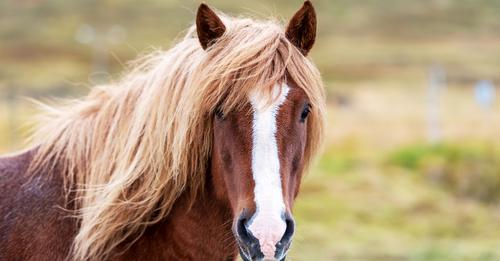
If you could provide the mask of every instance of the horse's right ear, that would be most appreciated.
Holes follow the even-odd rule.
[[[222,36],[226,29],[225,25],[223,23],[220,18],[216,15],[214,11],[209,8],[206,4],[202,3],[199,7],[197,13],[196,22],[196,26],[198,38],[203,49],[205,50],[215,42],[218,38]]]

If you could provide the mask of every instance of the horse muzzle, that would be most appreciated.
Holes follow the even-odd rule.
[[[255,229],[255,225],[256,219],[246,214],[244,210],[236,221],[233,227],[234,233],[238,243],[241,257],[245,261],[285,260],[286,255],[291,243],[295,225],[293,219],[290,214],[287,213],[283,214],[280,221],[272,220],[267,224],[259,226],[260,229]]]

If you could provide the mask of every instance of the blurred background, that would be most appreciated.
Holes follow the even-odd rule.
[[[311,55],[323,75],[328,95],[328,126],[324,150],[317,163],[305,179],[295,210],[298,227],[290,260],[500,260],[500,102],[495,97],[500,80],[500,0],[315,0],[319,21],[319,34]],[[12,152],[25,147],[29,120],[36,112],[26,97],[45,100],[55,97],[82,97],[94,85],[118,78],[130,60],[155,48],[168,49],[192,22],[199,0],[78,0],[0,0],[0,153]],[[286,22],[302,4],[302,0],[208,0],[209,4],[229,14],[261,17],[275,16]]]

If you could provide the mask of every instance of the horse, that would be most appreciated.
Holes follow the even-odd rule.
[[[304,174],[321,144],[326,106],[324,90],[319,71],[307,56],[316,38],[316,15],[312,3],[307,0],[285,27],[274,19],[234,18],[213,10],[204,3],[199,6],[194,23],[183,37],[167,51],[157,50],[136,60],[122,77],[108,84],[95,86],[86,97],[44,106],[32,138],[33,144],[24,151],[0,159],[0,260],[234,260],[240,256],[244,260],[284,260],[290,247],[295,228],[292,210]]]

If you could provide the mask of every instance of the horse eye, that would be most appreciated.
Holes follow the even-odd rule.
[[[302,122],[306,122],[305,121],[308,116],[310,112],[311,106],[310,104],[306,104],[303,109],[302,114],[301,112],[301,117],[300,121]]]
[[[215,111],[215,115],[218,120],[220,120],[224,119],[224,114],[221,108],[217,108]]]

